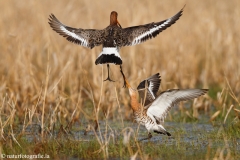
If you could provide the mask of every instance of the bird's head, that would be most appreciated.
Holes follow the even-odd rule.
[[[121,28],[122,28],[120,24],[117,19],[118,13],[116,11],[112,11],[110,15],[110,25],[116,25],[120,27]]]

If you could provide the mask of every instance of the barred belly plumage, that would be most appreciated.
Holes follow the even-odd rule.
[[[150,124],[153,125],[154,123],[151,118],[146,115],[148,114],[141,112],[143,111],[138,111],[140,112],[135,112],[134,115],[135,120],[140,124],[143,125],[149,124],[150,126]]]

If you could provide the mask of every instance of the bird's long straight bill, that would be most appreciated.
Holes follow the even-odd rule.
[[[130,84],[128,82],[125,77],[124,75],[124,80],[126,84],[127,88],[131,88]]]
[[[118,24],[120,28],[122,28],[118,20],[117,19],[117,24]]]

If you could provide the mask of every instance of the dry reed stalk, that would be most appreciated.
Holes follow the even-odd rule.
[[[24,133],[25,132],[26,124],[26,119],[27,115],[29,112],[26,108],[25,110],[25,114],[23,124],[22,131],[20,132]]]
[[[94,153],[98,153],[102,152],[105,160],[106,159],[108,158],[108,152],[106,144],[106,137],[102,135],[101,131],[101,127],[98,125],[97,131],[92,127],[90,128],[94,131],[95,137],[96,137],[99,144],[101,148],[97,151]],[[97,107],[96,107],[94,102],[93,93],[91,89],[92,100],[94,104],[94,108],[96,123],[99,123],[99,118],[98,120],[100,105],[101,107],[101,100],[103,89],[103,66],[102,69],[102,77],[101,92],[100,92],[101,94]],[[99,134],[98,136],[96,132],[100,133]],[[107,125],[105,126],[107,127]],[[107,130],[107,128],[105,129]],[[105,134],[107,134],[106,132]]]
[[[225,116],[223,124],[225,124],[228,116],[230,112],[234,106],[235,105],[231,105],[227,112],[226,116]]]
[[[237,97],[234,93],[228,79],[227,78],[226,76],[225,79],[227,83],[229,90],[230,90],[229,95],[236,101],[239,106],[240,104],[240,103]],[[226,117],[225,115],[224,122],[223,121],[224,125],[226,122],[226,118],[227,120],[228,115],[232,109],[233,107],[236,112],[237,110],[238,112],[238,110],[234,108],[234,105],[231,105],[227,112]]]
[[[3,133],[4,135],[4,128],[2,120],[2,118],[0,118],[0,131],[1,139],[5,140]],[[2,115],[3,104],[5,103],[5,98],[4,96],[0,109],[0,115]]]
[[[124,128],[121,132],[123,135],[123,144],[126,146],[131,157],[132,158],[136,158],[137,154],[138,156],[138,153],[141,159],[145,159],[143,155],[143,153],[140,146],[138,138],[138,128],[136,132],[134,132],[134,131],[131,127],[128,127]],[[137,147],[137,152],[136,150],[135,154],[131,146],[130,140],[131,136],[134,140],[134,142]]]
[[[130,160],[136,160],[138,154],[138,150],[134,155],[131,156]]]
[[[123,134],[123,144],[127,147],[128,151],[131,156],[133,155],[133,151],[131,147],[130,142],[131,135],[134,135],[134,130],[132,128],[128,127],[127,127],[123,129],[121,133]]]
[[[24,6],[18,3],[11,1],[7,2],[1,2],[1,8],[5,14],[1,15],[2,19],[0,23],[1,28],[5,31],[0,34],[0,39],[2,43],[0,57],[1,55],[0,72],[2,76],[0,90],[10,87],[15,95],[21,95],[20,101],[30,99],[34,97],[27,97],[26,90],[30,90],[30,96],[36,95],[36,90],[42,85],[38,85],[46,76],[47,50],[51,51],[49,57],[51,72],[51,77],[49,80],[49,97],[55,97],[60,93],[54,92],[52,94],[53,89],[69,87],[74,100],[75,98],[77,77],[87,77],[94,91],[99,89],[99,83],[101,79],[100,67],[94,65],[94,61],[101,48],[99,47],[93,50],[89,50],[70,43],[54,34],[47,23],[48,13],[54,12],[58,16],[67,24],[77,27],[88,28],[97,28],[99,29],[108,24],[108,18],[101,18],[101,20],[97,17],[108,17],[110,11],[105,11],[101,10],[94,4],[90,4],[86,2],[76,2],[76,5],[72,5],[66,1],[62,1],[58,6],[53,5],[55,2],[42,2],[36,7],[36,3],[30,3]],[[238,64],[239,55],[235,54],[239,51],[237,40],[239,34],[236,27],[240,22],[234,21],[234,17],[239,17],[239,13],[234,12],[237,0],[231,0],[232,4],[221,1],[218,6],[210,5],[212,2],[203,1],[198,3],[194,2],[189,3],[180,21],[171,28],[163,32],[155,39],[137,46],[123,48],[121,55],[124,61],[124,69],[126,73],[130,78],[139,79],[146,77],[146,74],[152,74],[156,72],[162,73],[166,82],[175,82],[179,88],[196,87],[194,86],[202,85],[207,87],[216,85],[222,88],[224,85],[224,73],[229,80],[229,85],[233,88],[235,93],[239,93],[239,87],[233,87],[238,81]],[[173,13],[184,2],[162,4],[156,1],[154,6],[152,3],[139,3],[138,7],[134,7],[134,10],[127,10],[118,5],[116,9],[119,13],[119,20],[124,27],[146,23],[167,17]],[[14,7],[16,10],[28,16],[18,15],[14,12],[8,9],[7,5]],[[143,13],[142,6],[147,6],[152,10],[143,15],[134,13]],[[81,3],[84,3],[87,10],[79,10],[75,8]],[[68,6],[65,12],[70,12],[70,17],[60,11],[63,6]],[[123,94],[120,98],[120,104],[125,102],[128,97]],[[80,84],[83,88],[87,88],[87,81],[80,80]],[[35,7],[39,11],[36,17],[31,16],[34,10]],[[195,16],[199,17],[195,25],[190,25]],[[113,90],[110,85],[104,88],[102,93],[108,90]],[[113,73],[114,77],[118,77],[117,70],[113,67]],[[100,94],[95,92],[93,97],[99,100]],[[75,15],[88,15],[86,16],[81,16],[81,22],[77,21],[78,17]],[[124,113],[129,113],[131,109],[124,107]],[[122,86],[119,80],[116,84],[117,89]],[[219,9],[228,10],[224,15]],[[92,9],[99,13],[97,16],[92,13]],[[108,105],[108,101],[103,101],[101,105]],[[13,45],[18,43],[18,47],[8,47]],[[23,19],[21,26],[17,21]],[[225,23],[222,23],[222,17],[225,17]],[[172,87],[163,85],[163,89]],[[134,2],[127,2],[132,7]],[[20,86],[22,86],[21,90],[16,89]],[[109,5],[114,6],[114,1]],[[12,18],[14,21],[7,21]],[[70,110],[75,110],[71,106]],[[27,26],[31,23],[32,27]],[[27,37],[24,35],[32,35]],[[201,13],[202,16],[197,16]]]
[[[231,153],[231,149],[230,151],[228,140],[226,136],[224,136],[223,139],[224,139],[224,143],[225,143],[223,147],[222,148],[218,148],[213,159],[216,160],[220,160],[218,159],[223,160],[228,159],[232,159]],[[226,154],[227,151],[227,156]]]
[[[47,60],[48,58],[47,67],[46,74],[45,85],[43,99],[42,113],[41,120],[41,137],[43,141],[44,135],[44,123],[45,109],[46,101],[47,93],[49,78],[50,73],[49,60],[49,53],[48,51],[48,56]]]
[[[137,146],[139,155],[140,155],[141,159],[144,159],[143,154],[143,153],[139,144],[138,136],[140,125],[139,123],[138,126],[134,136],[134,140]]]
[[[61,97],[60,99],[53,111],[51,113],[49,126],[49,130],[55,131],[53,130],[55,125],[55,124],[57,120],[57,114],[56,113],[59,108],[61,101]]]
[[[215,119],[221,112],[219,109],[218,111],[217,111],[211,116],[210,121],[214,121]]]
[[[115,93],[118,106],[118,110],[121,111],[119,100],[116,88],[115,86]],[[122,127],[124,127],[123,117],[121,112],[119,112],[120,114],[121,119]]]
[[[240,110],[235,108],[234,109],[235,111],[239,113],[240,113]]]

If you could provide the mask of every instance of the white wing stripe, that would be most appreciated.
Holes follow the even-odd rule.
[[[64,26],[60,26],[60,28],[63,32],[72,37],[81,41],[81,45],[87,47],[88,44],[86,39],[83,38],[74,33],[67,30]]]
[[[141,43],[141,39],[148,35],[151,35],[152,37],[152,33],[158,30],[168,24],[172,19],[173,18],[169,18],[169,19],[160,25],[159,26],[155,25],[155,27],[150,29],[150,30],[140,35],[133,40],[132,45],[135,45]]]
[[[151,81],[150,84],[148,88],[148,89],[151,94],[153,98],[154,96],[154,100],[156,98],[153,92],[152,93],[153,87],[153,83]]]

